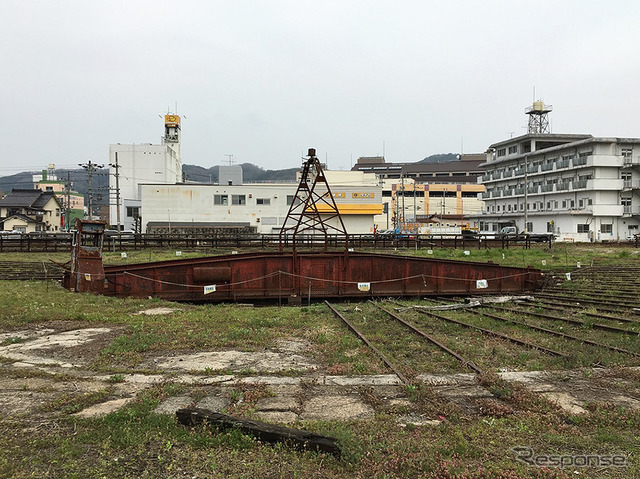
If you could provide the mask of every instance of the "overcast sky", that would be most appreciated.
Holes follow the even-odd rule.
[[[185,116],[182,127],[183,163],[207,167],[225,163],[230,153],[238,163],[252,162],[266,169],[297,167],[306,148],[314,146],[331,169],[349,169],[358,157],[384,154],[389,162],[413,162],[436,153],[483,152],[492,143],[527,132],[524,110],[536,97],[555,107],[550,116],[553,133],[587,133],[599,136],[640,137],[640,62],[636,56],[640,41],[640,1],[436,1],[324,0],[136,1],[0,0],[0,72],[2,111],[0,177],[24,170],[39,170],[51,162],[64,169],[90,160],[107,163],[109,143],[159,143],[164,128],[160,116],[169,110]]]

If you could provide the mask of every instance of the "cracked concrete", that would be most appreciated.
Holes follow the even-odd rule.
[[[77,413],[81,417],[98,417],[117,410],[133,400],[138,392],[153,385],[168,381],[182,384],[196,392],[168,398],[155,410],[160,414],[174,414],[177,409],[192,405],[211,410],[223,411],[235,404],[229,392],[234,388],[265,384],[274,396],[259,398],[254,407],[254,416],[267,422],[290,423],[300,420],[363,419],[372,418],[378,406],[397,412],[399,424],[437,426],[439,420],[410,412],[413,404],[407,397],[406,389],[397,376],[390,374],[358,376],[321,375],[316,373],[316,365],[303,354],[310,346],[308,342],[294,338],[279,340],[278,351],[247,352],[235,351],[212,351],[151,359],[155,370],[161,369],[167,373],[146,374],[134,372],[118,376],[119,383],[114,384],[113,374],[96,374],[85,369],[82,359],[78,354],[70,360],[64,351],[96,341],[110,333],[113,329],[96,327],[60,332],[50,329],[37,329],[0,333],[0,357],[8,361],[2,366],[16,375],[25,374],[24,378],[0,377],[0,408],[4,415],[30,414],[60,394],[80,394],[108,388],[112,393],[108,398]],[[518,382],[533,392],[543,395],[570,414],[585,414],[587,403],[597,401],[640,409],[640,396],[622,370],[611,370],[596,368],[571,371],[552,371],[498,372],[499,376],[509,382]],[[491,397],[491,393],[477,383],[475,373],[454,374],[422,374],[416,378],[431,387],[440,397],[456,402],[472,402],[477,399]],[[369,388],[371,404],[361,394],[361,388]],[[32,371],[51,376],[29,377]],[[625,368],[636,375],[640,368]],[[281,376],[282,371],[294,372],[294,375]],[[229,371],[220,375],[215,371]]]

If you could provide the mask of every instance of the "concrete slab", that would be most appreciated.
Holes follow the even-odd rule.
[[[5,352],[21,351],[19,352],[47,349],[72,347],[80,345],[92,340],[96,336],[108,333],[112,330],[109,328],[86,328],[76,330],[68,331],[56,334],[50,334],[22,343],[18,343],[0,347],[0,356]]]
[[[570,394],[563,392],[547,392],[541,394],[558,405],[562,409],[571,414],[581,414],[589,412],[581,406],[584,405]]]
[[[417,379],[428,385],[445,385],[468,384],[473,384],[476,380],[476,375],[472,373],[459,373],[457,374],[421,374],[417,376]]]
[[[175,396],[167,399],[160,404],[154,411],[154,413],[158,414],[175,415],[175,412],[179,409],[186,408],[190,406],[193,402],[192,398],[188,396]]]
[[[398,385],[402,383],[398,377],[394,375],[368,375],[364,376],[322,376],[322,384],[329,384],[345,386],[369,386],[392,385]]]
[[[298,377],[289,377],[267,376],[253,376],[251,377],[243,377],[238,380],[239,383],[248,384],[258,384],[262,383],[271,385],[276,386],[298,386],[302,383],[302,379]]]
[[[158,359],[157,367],[165,369],[175,369],[189,371],[203,371],[207,369],[216,370],[244,371],[248,370],[260,372],[271,372],[287,370],[305,370],[315,366],[305,357],[295,354],[278,353],[269,351],[257,352],[225,351],[219,352],[206,352]]]
[[[411,408],[412,406],[412,402],[407,399],[392,399],[388,401],[388,405],[393,408],[396,409],[405,408]]]
[[[255,410],[259,411],[289,411],[296,410],[300,405],[298,401],[295,397],[289,396],[278,396],[274,397],[271,397],[260,399],[256,404]]]
[[[219,396],[207,396],[201,400],[197,403],[197,407],[200,408],[205,409],[216,412],[221,412],[232,403],[231,399],[225,397]]]
[[[0,343],[1,343],[7,340],[17,339],[26,340],[37,337],[45,335],[50,335],[56,331],[52,329],[36,329],[34,330],[22,330],[3,333],[0,333]]]
[[[340,420],[367,419],[373,417],[374,413],[373,409],[368,405],[362,402],[358,397],[352,396],[316,396],[307,401],[303,406],[303,411],[299,418],[302,420]]]
[[[74,414],[74,416],[85,418],[90,418],[101,417],[116,411],[128,403],[133,399],[131,398],[122,398],[108,401],[88,407]]]
[[[451,397],[463,397],[467,398],[488,397],[493,397],[493,395],[486,389],[480,386],[466,386],[444,387],[435,387],[434,390],[440,394],[444,396]]]

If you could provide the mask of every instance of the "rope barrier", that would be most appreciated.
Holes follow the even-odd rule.
[[[229,287],[262,280],[278,275],[282,275],[299,278],[304,280],[329,283],[338,284],[350,284],[357,285],[361,281],[348,281],[299,275],[294,273],[279,270],[259,277],[231,283],[218,284],[215,286],[224,287]],[[448,281],[454,281],[475,282],[478,280],[465,278],[439,276],[420,274],[405,277],[367,282],[371,284],[379,284],[410,280],[418,278],[422,278],[426,287],[426,279],[440,279]],[[147,277],[124,271],[123,274],[132,276],[141,279],[157,283],[188,288],[202,289],[205,286],[171,282]],[[489,281],[494,281],[514,278],[527,275],[528,272],[519,273],[491,278],[481,278]],[[119,273],[108,273],[111,275],[116,275]]]

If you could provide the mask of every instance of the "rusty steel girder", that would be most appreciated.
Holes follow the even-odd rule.
[[[76,283],[75,291],[89,291],[113,296],[156,297],[174,301],[208,302],[305,299],[428,296],[511,293],[535,290],[541,285],[542,275],[540,269],[507,267],[492,263],[482,263],[356,252],[333,253],[327,252],[262,252],[258,253],[235,254],[212,257],[104,267],[103,287],[97,287],[93,281]]]

